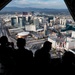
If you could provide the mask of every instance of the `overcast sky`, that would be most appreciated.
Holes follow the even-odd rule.
[[[16,7],[14,6],[19,7],[29,7],[42,8],[59,8],[57,9],[67,8],[64,2],[64,0],[13,0],[6,6],[9,7]]]

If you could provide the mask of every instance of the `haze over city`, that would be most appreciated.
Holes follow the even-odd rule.
[[[48,8],[61,9],[67,9],[67,8],[63,0],[32,0],[34,1],[30,0],[32,1],[28,0],[18,0],[20,1],[16,0],[14,0],[10,2],[6,7],[21,7],[22,8],[29,7],[42,8]]]

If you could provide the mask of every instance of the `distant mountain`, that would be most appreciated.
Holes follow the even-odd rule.
[[[42,8],[36,8],[28,7],[24,8],[16,7],[6,7],[4,8],[0,11],[1,12],[31,12],[29,11],[40,12],[49,13],[53,13],[55,14],[62,13],[60,14],[64,13],[68,14],[70,12],[66,9],[54,9]]]

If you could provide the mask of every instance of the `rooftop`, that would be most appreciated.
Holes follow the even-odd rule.
[[[29,32],[21,32],[16,35],[20,36],[24,36],[29,34]]]

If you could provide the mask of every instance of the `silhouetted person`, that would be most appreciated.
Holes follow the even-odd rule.
[[[48,66],[49,68],[51,63],[51,58],[50,51],[52,47],[52,43],[48,41],[46,41],[45,43],[44,41],[43,47],[35,52],[34,61],[36,68],[38,68],[39,68],[39,71],[45,70],[45,71],[48,70]],[[36,69],[37,71],[38,73],[38,70]],[[38,65],[38,66],[37,67],[37,65]],[[44,71],[43,71],[43,72],[44,72]]]
[[[9,47],[9,42],[7,37],[6,36],[2,36],[0,39],[0,61],[1,63],[4,67],[5,72],[9,75],[13,68],[14,63],[13,62],[13,52],[11,47]]]
[[[25,50],[26,40],[22,38],[19,38],[17,39],[17,47],[19,48],[16,50],[16,53],[15,53],[15,60],[16,60],[16,71],[15,71],[15,74],[25,74],[26,73],[26,74],[29,73],[29,72],[26,71],[31,71],[33,69],[31,67],[32,66],[32,60],[33,60],[33,53],[30,51],[26,49]],[[26,72],[27,72],[27,73]]]
[[[73,53],[69,51],[65,51],[65,52],[62,57],[62,67],[64,71],[67,71],[68,69],[68,72],[73,70],[75,66],[74,63],[75,58]]]

